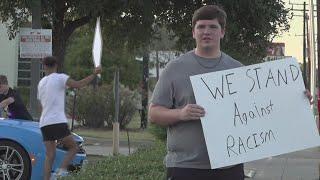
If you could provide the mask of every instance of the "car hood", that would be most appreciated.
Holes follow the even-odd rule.
[[[0,127],[3,126],[9,126],[22,129],[26,129],[32,131],[36,131],[34,132],[40,133],[39,122],[27,120],[9,119],[0,118]],[[73,137],[76,142],[82,142],[84,141],[83,138],[76,134],[72,132]]]
[[[35,129],[39,129],[39,123],[34,121],[26,120],[10,119],[6,119],[0,118],[0,126],[12,126],[22,128]]]

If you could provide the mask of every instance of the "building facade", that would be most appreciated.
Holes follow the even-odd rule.
[[[17,86],[18,80],[18,57],[19,43],[18,38],[13,39],[9,41],[9,37],[7,33],[7,29],[5,25],[0,23],[0,74],[5,75],[7,76],[9,85],[13,87]]]
[[[6,26],[5,25],[0,23],[0,74],[5,75],[7,76],[9,85],[12,87],[30,87],[31,79],[30,81],[31,72],[30,74],[31,64],[31,60],[28,58],[20,58],[19,55],[19,32],[14,39],[10,40],[8,35]]]

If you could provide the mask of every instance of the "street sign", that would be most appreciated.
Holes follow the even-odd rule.
[[[52,30],[50,29],[40,29],[24,28],[20,28],[20,58],[41,58],[52,55]]]

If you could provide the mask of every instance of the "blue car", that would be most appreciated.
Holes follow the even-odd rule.
[[[36,180],[42,180],[43,176],[45,157],[45,147],[43,143],[42,136],[39,126],[38,122],[21,120],[6,119],[0,118],[0,180],[9,180],[13,179],[18,180],[29,180],[27,179]],[[79,146],[79,150],[75,157],[67,169],[71,171],[75,170],[80,169],[82,165],[86,162],[86,155],[84,149],[82,148],[83,138],[73,133],[73,137]],[[65,147],[61,143],[57,142],[56,156],[52,171],[54,172],[57,168],[59,168],[67,151]]]

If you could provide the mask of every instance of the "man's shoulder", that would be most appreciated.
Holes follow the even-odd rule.
[[[225,64],[226,62],[227,64],[232,66],[235,67],[239,67],[244,66],[241,62],[235,59],[229,55],[223,52],[222,51],[225,60]]]
[[[52,75],[55,77],[68,77],[70,76],[65,73],[53,73]]]
[[[50,79],[60,80],[61,79],[65,79],[69,78],[69,75],[68,75],[64,73],[52,73],[52,74],[45,76],[40,80],[43,81],[44,81],[49,78]]]
[[[192,60],[192,55],[193,51],[189,51],[187,52],[182,54],[176,58],[168,62],[168,65],[173,66],[175,67],[180,66],[184,64],[186,64],[186,62],[188,62],[191,58]]]

